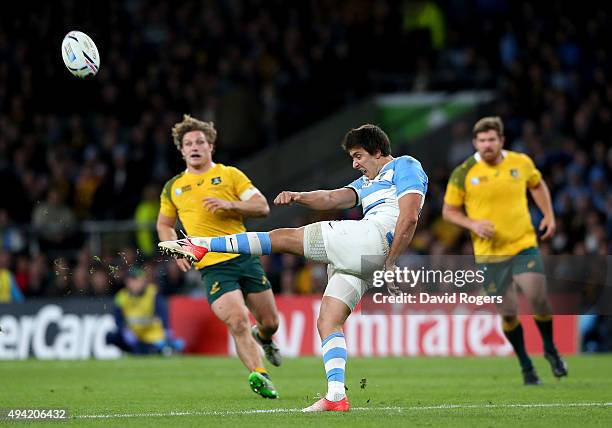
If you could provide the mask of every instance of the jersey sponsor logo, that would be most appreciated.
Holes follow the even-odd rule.
[[[175,193],[177,196],[182,194],[188,191],[190,191],[192,190],[192,186],[191,185],[187,185],[180,188],[175,189]]]
[[[216,281],[211,285],[210,295],[214,295],[215,294],[220,290],[220,286],[218,281]]]
[[[484,183],[488,181],[490,177],[486,176],[480,176],[478,177],[472,177],[470,181],[472,185],[476,185]]]
[[[229,238],[229,240],[231,247],[232,251],[235,251],[233,242],[233,238]]]
[[[213,177],[211,180],[211,184],[214,185],[218,185],[222,183],[221,177]]]

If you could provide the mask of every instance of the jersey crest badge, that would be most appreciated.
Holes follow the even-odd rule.
[[[510,171],[510,175],[515,178],[518,178],[519,177],[519,173],[517,169],[511,169]]]
[[[222,180],[221,181],[221,177],[213,177],[211,180],[211,184],[214,185],[218,185],[220,184]]]
[[[210,291],[210,295],[214,295],[215,294],[220,290],[220,286],[218,281],[215,281],[212,285]]]

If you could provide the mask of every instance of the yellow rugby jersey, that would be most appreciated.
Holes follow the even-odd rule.
[[[119,291],[115,297],[115,304],[119,307],[123,314],[126,325],[142,342],[149,343],[154,343],[163,340],[165,336],[162,320],[155,314],[155,304],[158,291],[157,287],[153,284],[149,284],[142,295],[138,296],[131,295],[126,288]]]
[[[8,303],[12,301],[12,296],[11,287],[12,289],[11,273],[8,269],[0,269],[0,303]]]
[[[537,239],[528,209],[527,189],[537,186],[541,179],[541,174],[527,155],[510,151],[503,151],[504,158],[499,164],[492,166],[481,160],[477,152],[454,170],[449,180],[444,199],[444,203],[455,206],[464,206],[467,216],[474,220],[489,220],[495,225],[494,236],[490,239],[484,239],[471,232],[474,251],[477,261],[484,261],[483,256],[513,256],[527,248],[537,246]]]
[[[246,232],[242,216],[238,213],[222,210],[212,214],[204,205],[203,200],[208,197],[212,197],[232,201],[240,201],[240,195],[254,186],[246,175],[237,168],[216,163],[211,169],[202,174],[195,174],[185,171],[168,181],[165,185],[161,195],[160,213],[168,217],[179,218],[188,236],[198,236],[213,237]],[[209,253],[195,265],[198,269],[236,258],[238,254],[218,253]]]

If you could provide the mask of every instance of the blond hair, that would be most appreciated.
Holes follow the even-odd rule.
[[[182,141],[185,134],[192,131],[202,131],[205,135],[206,139],[214,148],[217,136],[217,132],[213,122],[207,122],[201,121],[190,116],[191,115],[184,114],[181,122],[175,124],[172,129],[172,136],[176,147],[180,152],[182,145]]]
[[[482,132],[486,132],[492,130],[496,131],[500,138],[504,136],[504,128],[502,120],[499,116],[494,116],[490,117],[485,117],[477,121],[473,128],[473,137],[476,138],[477,134]]]

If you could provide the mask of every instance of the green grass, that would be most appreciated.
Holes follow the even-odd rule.
[[[301,408],[313,403],[315,393],[326,391],[322,362],[317,358],[286,359],[282,368],[274,368],[271,374],[282,397],[278,400],[265,400],[252,393],[247,384],[247,373],[237,359],[184,357],[174,358],[127,358],[111,361],[22,361],[0,362],[0,408],[64,407],[70,411],[71,419],[61,425],[100,426],[247,426],[292,427],[363,426],[531,426],[612,426],[612,356],[583,356],[568,358],[570,377],[559,382],[553,378],[547,363],[540,357],[534,360],[544,384],[538,387],[523,387],[517,363],[513,358],[410,358],[350,359],[348,367],[348,393],[353,410],[347,414],[302,414],[296,411],[273,413],[240,413],[245,411]],[[107,418],[83,418],[89,416],[112,415]],[[184,412],[189,414],[170,416],[169,412]],[[366,379],[365,389],[360,387],[361,379]],[[583,403],[609,403],[605,405],[587,405]]]

